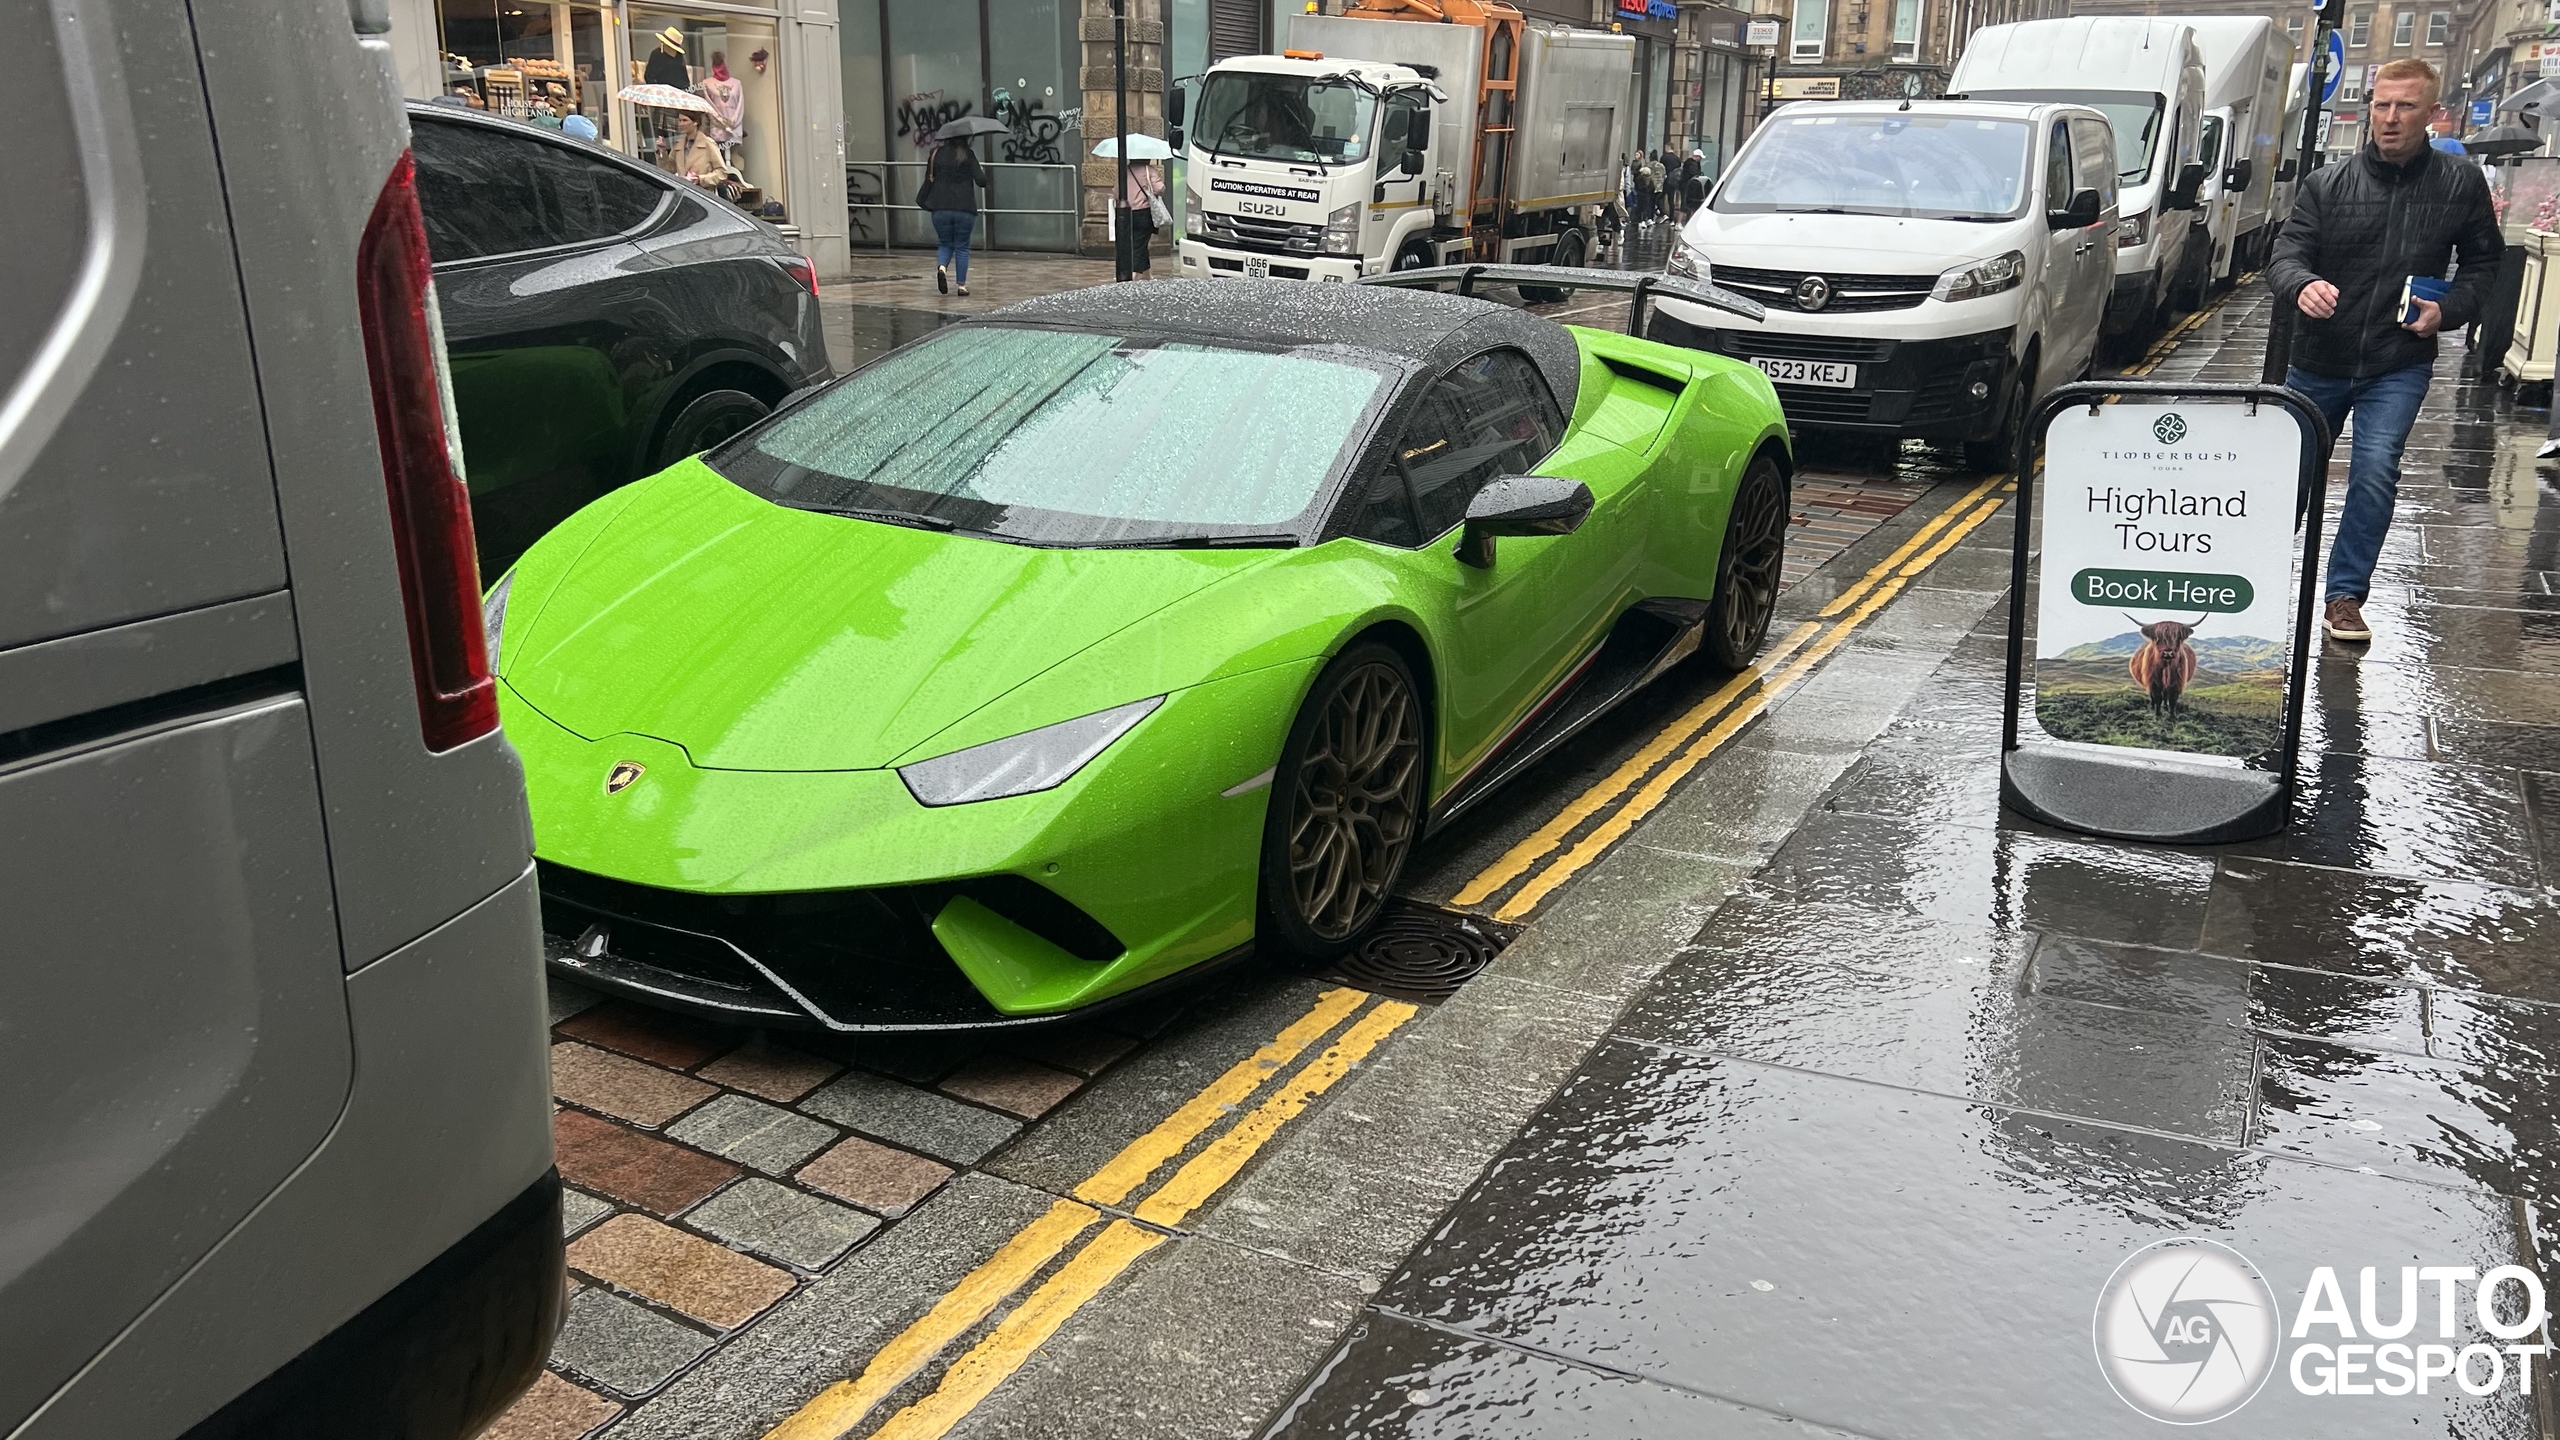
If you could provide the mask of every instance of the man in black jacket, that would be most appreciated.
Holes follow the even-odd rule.
[[[2287,383],[2319,403],[2335,433],[2352,412],[2355,424],[2347,495],[2329,558],[2323,626],[2337,641],[2364,642],[2372,637],[2360,607],[2391,519],[2406,438],[2429,385],[2440,330],[2461,328],[2478,317],[2503,244],[2479,168],[2430,147],[2428,125],[2438,98],[2438,73],[2424,62],[2406,58],[2381,67],[2366,99],[2372,139],[2354,158],[2313,171],[2301,186],[2266,273],[2279,304],[2297,310]],[[2449,253],[2459,264],[2451,290],[2440,302],[2416,301],[2417,317],[2402,322],[2401,291],[2411,276],[2443,277]]]

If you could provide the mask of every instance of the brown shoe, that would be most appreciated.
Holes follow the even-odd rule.
[[[2370,642],[2372,635],[2362,614],[2360,600],[2348,597],[2333,597],[2327,601],[2322,623],[2330,638],[2343,642],[2360,643]]]

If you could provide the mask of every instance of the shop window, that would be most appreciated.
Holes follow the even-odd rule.
[[[776,60],[777,28],[773,20],[733,15],[696,15],[635,7],[631,9],[626,83],[679,83],[711,99],[728,96],[723,113],[715,115],[710,131],[732,173],[761,194],[747,199],[751,208],[783,192],[784,176],[780,95],[782,71]],[[666,163],[679,134],[672,112],[643,108],[635,110],[634,154],[651,163]],[[726,82],[716,72],[726,70]]]
[[[1893,40],[1892,59],[1900,63],[1913,63],[1919,59],[1922,12],[1922,0],[1895,0],[1893,23]]]
[[[1824,58],[1828,13],[1828,0],[1796,0],[1790,37],[1790,59],[1798,62],[1819,61]]]
[[[2371,11],[2359,11],[2350,15],[2347,43],[2350,48],[2361,48],[2369,45],[2372,20]]]
[[[2450,12],[2440,10],[2429,13],[2425,43],[2430,46],[2441,47],[2449,42]]]
[[[2415,11],[2401,10],[2393,16],[2392,43],[2393,47],[2407,47],[2412,43],[2415,18]]]

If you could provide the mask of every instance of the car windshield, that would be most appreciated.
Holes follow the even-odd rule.
[[[1198,145],[1224,155],[1297,163],[1357,163],[1367,156],[1377,100],[1370,91],[1345,81],[1313,79],[1298,75],[1229,72],[1210,75],[1203,86],[1193,138]]]
[[[949,329],[867,367],[706,457],[715,469],[746,490],[787,506],[1059,547],[1235,539],[1288,545],[1385,386],[1385,372],[1342,350],[1262,349],[1129,335],[1019,327],[967,326]]]
[[[1837,213],[1962,220],[2008,218],[2023,213],[2029,186],[2027,155],[2032,131],[2024,121],[1900,112],[1874,115],[1787,114],[1766,122],[1717,192],[1712,208],[1721,213]]]
[[[1968,91],[1971,99],[2034,102],[2060,102],[2086,105],[2106,115],[2115,139],[2119,183],[2126,186],[2140,185],[2150,178],[2161,120],[2166,107],[2162,95],[2150,92],[2104,92],[2051,90]]]

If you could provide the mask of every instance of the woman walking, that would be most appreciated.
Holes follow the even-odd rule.
[[[1124,196],[1118,231],[1126,270],[1134,278],[1149,278],[1151,267],[1150,249],[1153,235],[1158,227],[1157,211],[1163,207],[1164,180],[1153,161],[1132,158],[1127,167],[1127,190]]]
[[[989,188],[990,178],[968,141],[958,140],[943,143],[930,153],[927,163],[927,177],[917,196],[918,207],[930,212],[937,240],[937,291],[949,294],[956,283],[958,295],[966,296],[971,241],[979,207],[978,191]]]

